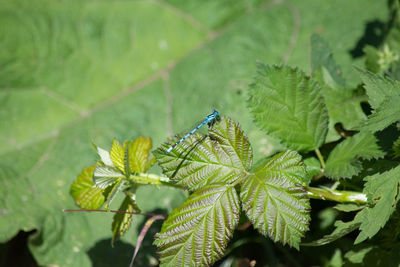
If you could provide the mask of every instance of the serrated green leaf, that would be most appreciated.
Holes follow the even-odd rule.
[[[226,117],[222,117],[220,122],[215,124],[209,131],[209,136],[198,133],[193,135],[176,147],[167,155],[165,151],[175,142],[172,140],[161,145],[154,153],[155,156],[165,175],[169,177],[178,184],[182,185],[193,191],[203,187],[208,184],[217,183],[231,183],[245,176],[251,167],[252,161],[252,150],[247,137],[243,132],[239,125]]]
[[[120,178],[116,180],[114,184],[110,185],[110,190],[104,191],[107,193],[106,196],[106,200],[105,209],[108,210],[113,200],[118,192],[122,190],[125,185],[125,180],[122,178]]]
[[[336,221],[335,224],[336,229],[330,234],[326,235],[322,238],[318,240],[312,242],[300,244],[303,246],[321,246],[332,242],[346,235],[355,230],[359,227],[360,223],[355,221],[353,221],[348,222]]]
[[[129,162],[130,170],[137,173],[142,173],[147,171],[148,167],[147,165],[149,156],[150,150],[152,146],[152,142],[151,138],[147,137],[138,137],[131,143],[130,144],[128,148],[129,154]]]
[[[371,133],[365,132],[367,133],[359,133],[345,140],[336,146],[330,154],[326,162],[325,175],[331,178],[337,179],[342,178],[349,178],[359,173],[362,169],[362,165],[360,159],[368,159],[384,157],[385,153],[381,151],[377,143],[377,138]]]
[[[221,184],[213,184],[202,188],[194,193],[179,207],[172,212],[164,223],[160,233],[157,234],[154,243],[158,247],[158,251],[160,255],[161,266],[209,266],[224,255],[225,249],[239,221],[240,208],[238,196],[234,187]]]
[[[386,223],[396,208],[396,206],[400,198],[400,166],[397,167],[384,173],[371,176],[365,178],[366,182],[364,189],[364,194],[366,192],[369,203],[374,206],[367,207],[358,213],[357,218],[357,222],[361,223],[360,228],[361,231],[355,241],[355,245],[365,240],[374,236]]]
[[[360,130],[365,131],[376,132],[382,130],[392,124],[400,120],[400,86],[398,87],[399,93],[398,91],[399,95],[395,95],[387,97],[381,102],[379,107],[373,111],[373,112],[364,123],[361,123]]]
[[[124,173],[125,173],[125,156],[126,143],[124,143],[124,147],[122,147],[116,139],[114,139],[110,152],[110,157],[112,161],[114,166]]]
[[[328,71],[330,75],[337,84],[344,86],[345,82],[344,78],[341,76],[342,72],[339,66],[338,66],[333,58],[333,54],[327,44],[319,34],[311,34],[311,63],[312,73],[313,73],[324,68]]]
[[[363,205],[359,205],[351,203],[345,203],[347,204],[341,203],[336,205],[333,208],[340,211],[347,212],[357,211],[362,209],[366,207]]]
[[[400,83],[387,77],[382,77],[384,76],[376,74],[357,68],[356,68],[359,73],[362,80],[364,84],[364,87],[369,98],[369,103],[374,110],[380,107],[383,101],[389,99],[394,96],[398,96],[400,93]]]
[[[102,163],[105,163],[103,164],[110,167],[114,167],[114,165],[110,157],[110,153],[106,150],[103,149],[99,147],[94,144],[93,144],[99,156]]]
[[[119,211],[123,212],[125,213],[117,213],[114,215],[111,229],[113,234],[112,241],[112,245],[113,245],[115,241],[125,234],[125,233],[129,228],[132,222],[132,218],[133,216],[132,212],[135,212],[139,213],[140,211],[139,207],[138,207],[135,199],[135,195],[126,196],[119,209]]]
[[[285,66],[272,66],[259,63],[258,70],[255,78],[249,89],[249,96],[248,105],[258,126],[272,135],[280,139],[289,147],[296,150],[302,150],[306,151],[313,150],[319,147],[324,143],[327,132],[328,120],[328,113],[322,96],[321,89],[317,82],[305,75],[302,71]]]
[[[301,157],[296,151],[287,151],[278,154],[269,159],[262,165],[257,168],[254,173],[245,179],[242,186],[240,196],[243,204],[243,208],[250,220],[258,231],[276,241],[280,241],[284,244],[288,244],[298,249],[301,238],[307,230],[310,218],[309,213],[310,206],[308,197],[301,185],[305,181],[306,172],[305,168],[301,161]]]
[[[81,173],[78,175],[77,180],[73,182],[70,188],[70,193],[74,199],[75,203],[80,207],[84,209],[97,209],[101,207],[105,200],[102,191],[100,187],[94,187],[93,176],[96,165],[91,166],[83,169]]]
[[[113,184],[119,179],[125,177],[123,174],[118,171],[115,167],[97,166],[96,166],[95,170],[94,168],[93,181],[95,186],[101,189],[104,189]]]

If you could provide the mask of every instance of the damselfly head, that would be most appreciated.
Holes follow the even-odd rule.
[[[220,114],[217,110],[213,109],[213,113],[215,117],[215,120],[220,121]]]

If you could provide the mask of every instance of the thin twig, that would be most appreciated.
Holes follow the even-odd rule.
[[[130,265],[130,267],[133,267],[133,264],[136,257],[139,249],[144,238],[147,232],[155,220],[164,219],[166,218],[162,215],[156,215],[154,216],[153,216],[149,219],[147,221],[141,231],[138,237],[138,239],[134,253]]]

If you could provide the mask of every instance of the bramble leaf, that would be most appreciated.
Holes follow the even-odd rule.
[[[308,197],[301,185],[305,181],[306,172],[305,168],[301,161],[301,157],[296,151],[287,151],[278,154],[267,160],[266,162],[255,169],[254,173],[245,179],[242,186],[240,196],[245,212],[256,229],[263,234],[268,236],[275,241],[279,241],[284,244],[288,244],[298,249],[300,241],[308,227],[310,218],[309,213],[310,206]]]
[[[105,165],[110,167],[114,167],[114,165],[110,157],[110,153],[106,150],[103,149],[99,147],[94,144],[93,144],[100,158],[101,162]]]
[[[114,139],[110,152],[110,157],[112,161],[114,166],[124,173],[126,173],[125,170],[125,152],[127,143],[125,142],[123,146],[123,148],[116,139]]]
[[[155,156],[165,175],[169,177],[178,184],[182,185],[193,191],[213,183],[231,183],[245,176],[250,169],[252,164],[252,152],[249,141],[238,124],[226,117],[222,117],[220,122],[215,124],[209,131],[209,136],[198,133],[193,135],[176,147],[167,155],[165,151],[175,142],[171,140],[161,145],[154,153]]]
[[[74,199],[76,204],[83,209],[97,209],[101,207],[105,200],[101,188],[95,187],[92,179],[93,175],[96,165],[91,166],[83,169],[81,173],[78,175],[77,179],[72,184],[70,188],[70,193]]]
[[[303,246],[321,246],[332,242],[346,235],[355,230],[359,227],[360,223],[355,221],[355,220],[348,222],[343,222],[339,220],[335,222],[335,226],[336,228],[332,233],[312,242],[300,244]]]
[[[317,82],[305,75],[302,71],[285,66],[273,66],[260,63],[258,69],[256,76],[251,86],[250,84],[248,105],[258,126],[275,137],[279,138],[289,147],[293,149],[306,151],[313,150],[319,147],[324,143],[327,132],[328,120],[328,113],[322,96],[321,89]]]
[[[355,68],[360,74],[360,76],[364,84],[364,87],[369,98],[369,103],[373,109],[377,109],[382,103],[386,98],[386,100],[392,97],[400,94],[400,83],[387,77],[383,77],[382,75],[375,74],[368,71],[363,70],[359,68]]]
[[[93,176],[93,181],[95,186],[101,189],[104,189],[114,184],[119,179],[125,177],[125,176],[114,167],[98,166],[96,166]]]
[[[380,106],[376,108],[370,116],[368,116],[368,120],[364,121],[360,126],[360,130],[365,131],[376,132],[382,130],[390,125],[395,122],[400,121],[400,85],[398,88],[398,95],[389,96],[384,99],[380,104]]]
[[[112,244],[128,230],[132,222],[132,218],[133,216],[132,212],[136,212],[138,213],[140,212],[140,208],[136,205],[135,195],[130,195],[132,196],[126,196],[119,209],[119,211],[126,212],[124,213],[116,213],[113,218],[112,227],[112,231],[113,235],[112,240]]]
[[[328,71],[330,75],[337,84],[343,86],[345,85],[345,81],[341,74],[343,73],[340,68],[336,63],[333,57],[331,50],[321,36],[317,34],[311,34],[311,66],[313,74],[324,67]]]
[[[104,190],[104,194],[106,198],[106,203],[105,207],[108,211],[108,209],[117,192],[121,191],[125,183],[125,177],[117,168],[113,167],[101,166],[97,166],[94,171],[93,180],[95,186]]]
[[[138,173],[142,173],[147,171],[147,170],[151,165],[149,166],[147,165],[149,156],[149,153],[152,146],[152,142],[151,138],[147,137],[139,137],[134,140],[134,141],[130,143],[128,147],[129,153],[129,163],[130,171],[132,171]]]
[[[156,239],[154,243],[157,245],[160,256],[161,266],[209,266],[224,255],[225,249],[239,221],[240,208],[238,196],[234,187],[221,184],[213,184],[202,188],[194,193],[179,207],[172,212],[162,226],[161,232],[156,235]]]
[[[120,178],[116,180],[114,184],[110,186],[110,190],[109,191],[105,191],[107,192],[106,196],[106,200],[105,209],[108,210],[111,204],[117,193],[123,189],[125,185],[125,180],[122,178]]]
[[[331,178],[337,179],[342,178],[349,178],[359,173],[362,169],[362,165],[360,159],[368,159],[384,157],[385,153],[381,151],[377,143],[377,138],[371,133],[365,132],[367,133],[359,133],[345,140],[335,147],[329,156],[326,162],[325,175]]]
[[[361,223],[360,228],[361,231],[354,243],[356,244],[374,236],[386,223],[396,208],[397,203],[400,199],[400,166],[397,167],[381,174],[378,174],[365,178],[366,182],[364,189],[364,191],[367,195],[368,200],[372,207],[367,207],[358,213],[357,218],[357,222]]]

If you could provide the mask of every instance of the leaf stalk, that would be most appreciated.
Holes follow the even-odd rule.
[[[327,188],[317,188],[313,187],[305,186],[305,190],[306,190],[309,197],[309,198],[334,201],[342,203],[350,203],[363,204],[367,203],[367,198],[366,194],[358,192],[350,191],[344,191],[334,190]]]
[[[322,169],[325,170],[325,162],[322,155],[317,147],[315,150],[315,152],[320,162]]]

